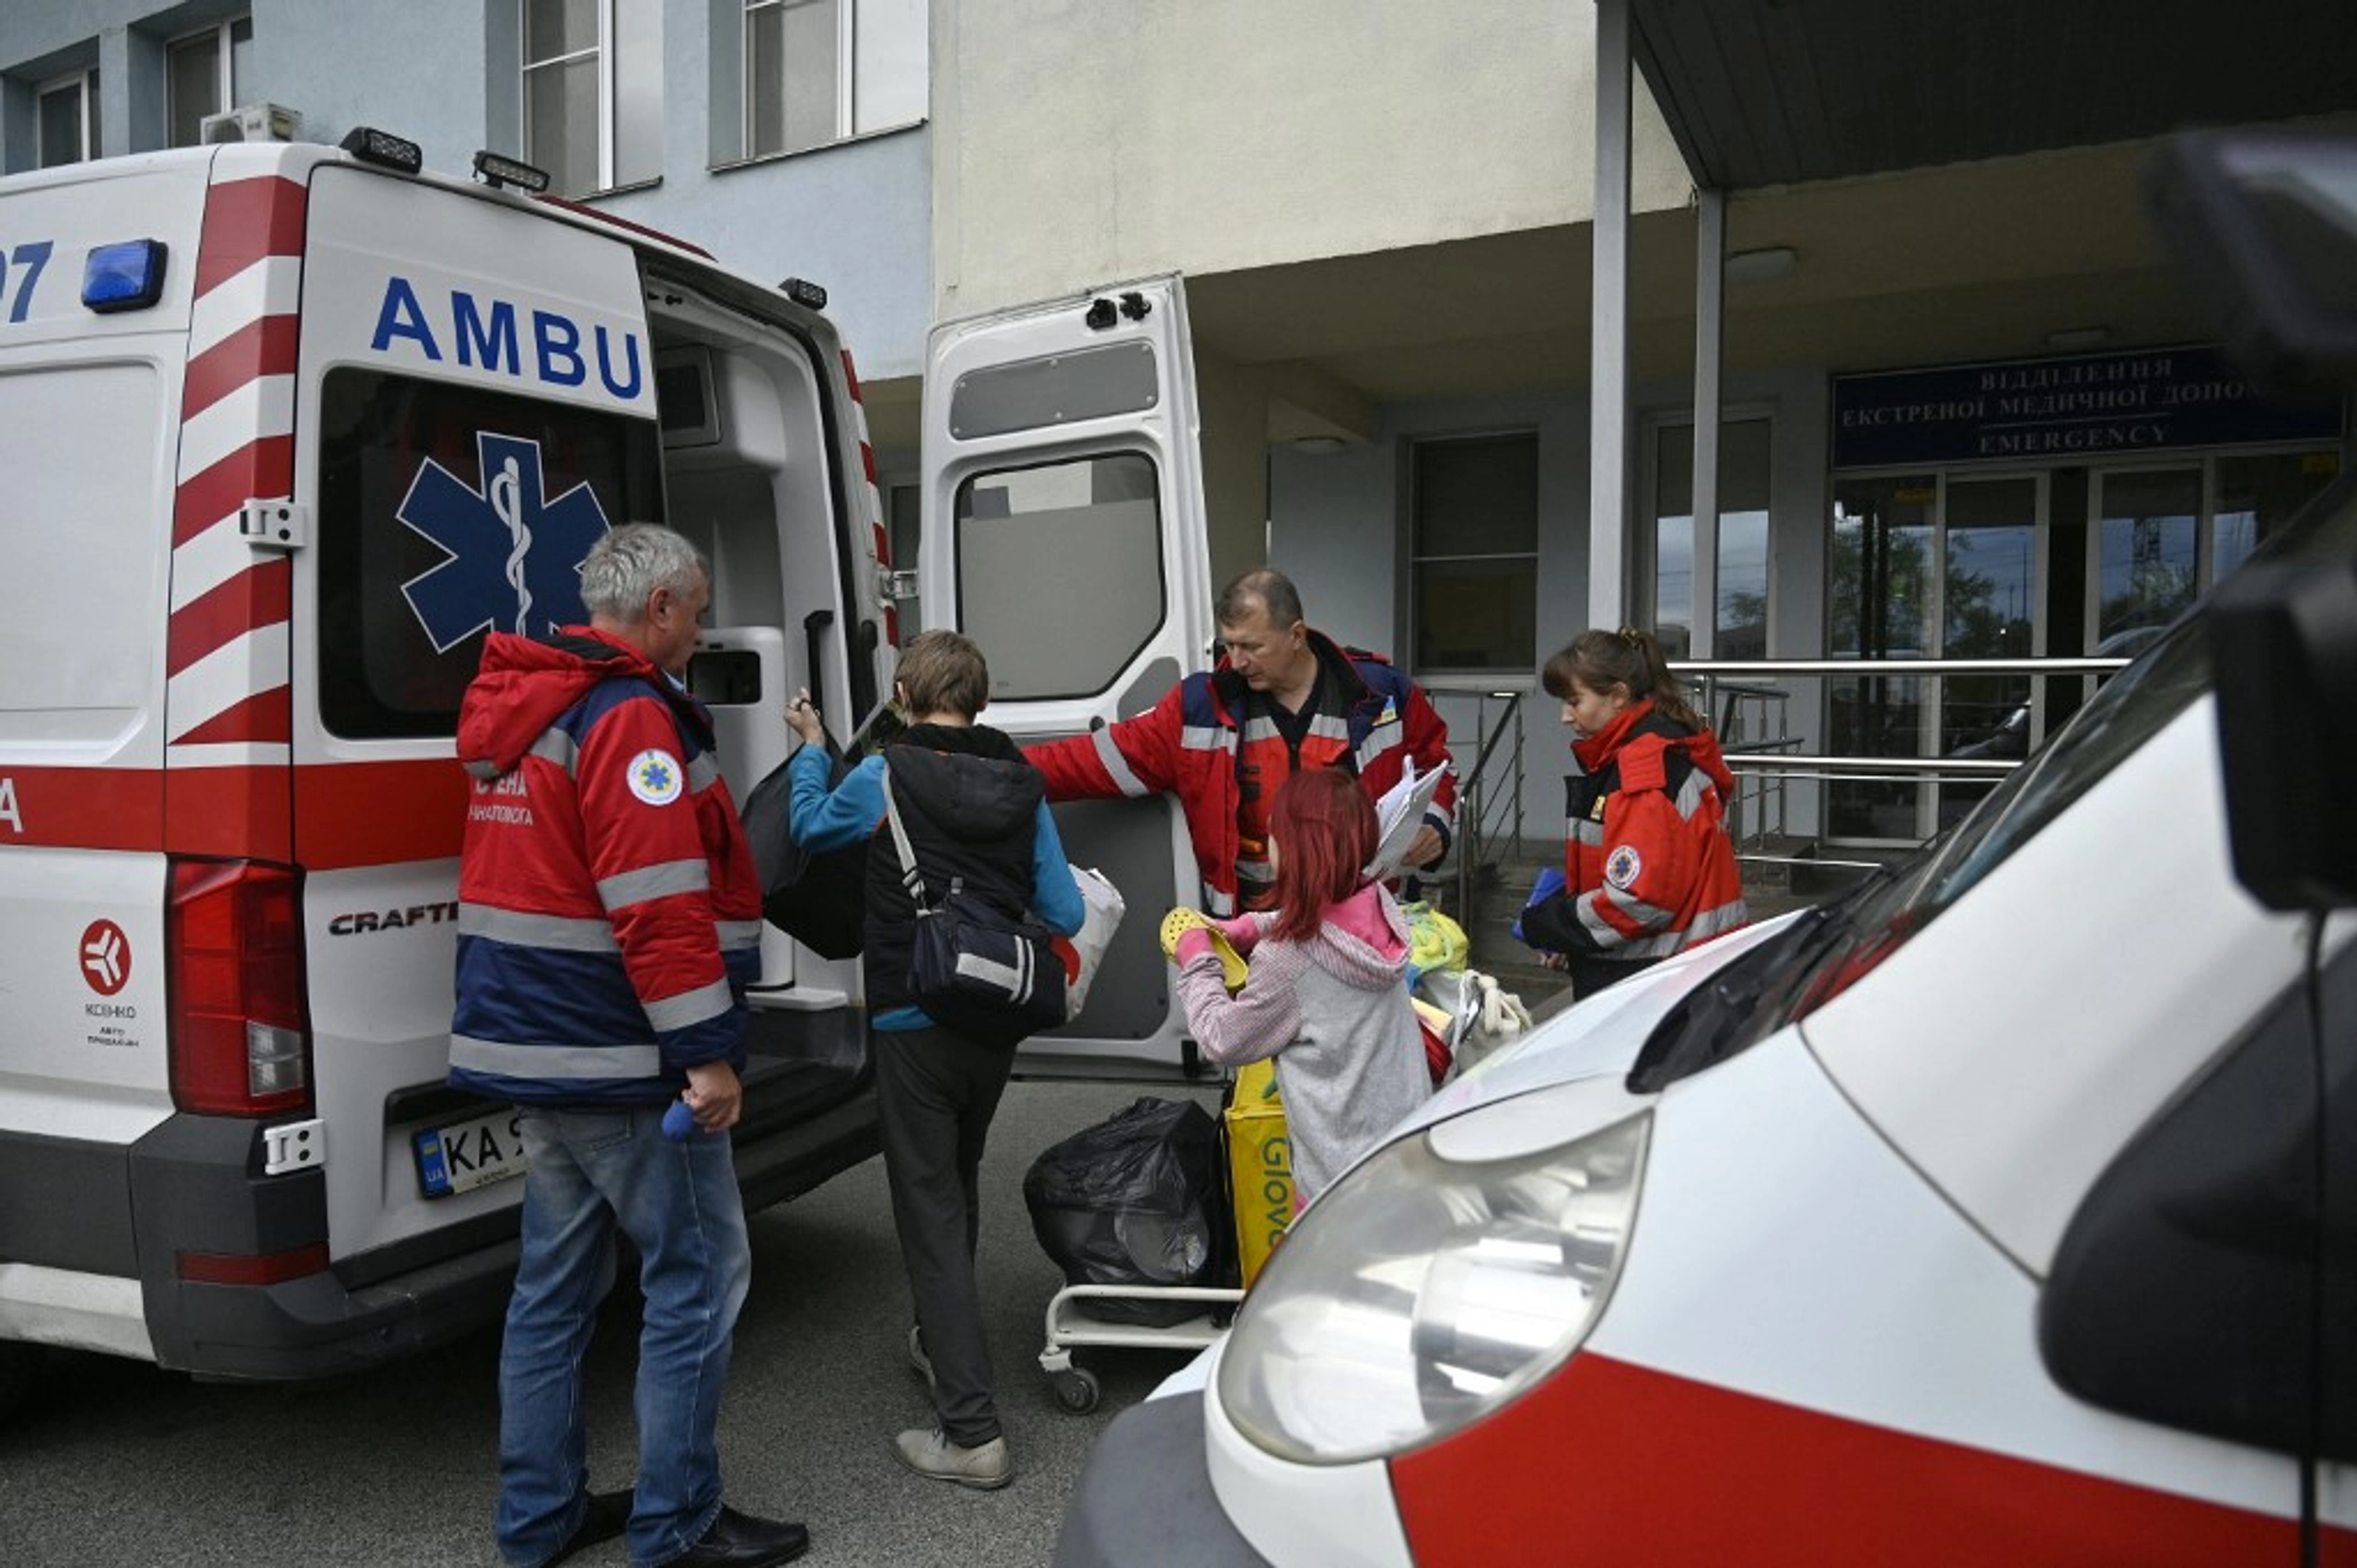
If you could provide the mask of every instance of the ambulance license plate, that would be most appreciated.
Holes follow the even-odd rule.
[[[448,1197],[525,1173],[526,1161],[520,1132],[520,1113],[512,1108],[460,1122],[418,1132],[412,1135],[413,1151],[421,1191],[427,1199]]]

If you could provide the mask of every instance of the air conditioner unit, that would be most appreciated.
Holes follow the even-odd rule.
[[[238,106],[219,113],[203,116],[200,122],[200,138],[203,145],[246,142],[290,142],[296,139],[303,121],[299,111],[268,103]]]

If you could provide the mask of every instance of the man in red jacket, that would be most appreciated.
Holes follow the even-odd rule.
[[[1283,575],[1263,567],[1239,575],[1221,595],[1216,614],[1225,655],[1213,670],[1188,676],[1150,711],[1091,733],[1028,748],[1027,756],[1046,776],[1050,801],[1173,793],[1179,798],[1192,841],[1206,911],[1222,917],[1273,907],[1275,874],[1268,845],[1269,812],[1278,788],[1295,770],[1344,767],[1376,801],[1412,767],[1419,776],[1438,769],[1445,773],[1404,864],[1425,868],[1444,857],[1453,830],[1456,786],[1445,725],[1419,687],[1378,656],[1342,646],[1306,625],[1297,589]]]
[[[735,1323],[749,1281],[749,1248],[726,1130],[738,1120],[747,1015],[743,986],[758,976],[761,898],[749,848],[714,754],[710,716],[680,683],[710,593],[708,566],[687,539],[656,525],[628,525],[603,536],[579,568],[588,621],[541,640],[493,633],[461,707],[458,752],[474,779],[462,849],[451,1083],[517,1103],[527,1157],[518,1270],[502,1347],[498,1550],[517,1568],[543,1568],[626,1529],[632,1560],[702,1568],[761,1568],[807,1549],[804,1526],[749,1517],[723,1504],[714,1430]],[[639,1256],[644,1317],[635,1403],[640,1449],[635,1491],[588,1492],[581,1358],[615,1269],[617,1228]],[[691,1110],[694,1127],[677,1139],[661,1130],[675,1101]]]

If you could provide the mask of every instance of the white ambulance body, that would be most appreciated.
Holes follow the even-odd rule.
[[[218,1376],[299,1376],[371,1363],[495,1318],[513,1266],[517,1169],[509,1111],[444,1088],[465,780],[451,760],[455,709],[488,628],[537,632],[580,616],[575,565],[605,527],[661,519],[691,536],[714,561],[713,626],[691,679],[715,706],[724,771],[739,795],[788,752],[784,696],[808,681],[841,734],[886,691],[894,643],[872,465],[850,360],[823,315],[658,237],[510,192],[433,178],[320,145],[229,145],[85,165],[0,181],[0,1363],[28,1342],[96,1349]],[[749,1202],[790,1196],[875,1149],[854,963],[822,960],[771,935],[737,1160]]]

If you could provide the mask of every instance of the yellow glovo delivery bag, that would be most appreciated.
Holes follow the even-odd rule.
[[[1286,1121],[1272,1060],[1260,1060],[1237,1069],[1223,1115],[1242,1283],[1248,1289],[1289,1226],[1294,1214],[1295,1191]],[[1166,915],[1159,933],[1164,954],[1175,959],[1178,938],[1196,925],[1208,930],[1223,967],[1223,981],[1231,994],[1242,987],[1248,967],[1214,924],[1192,909],[1175,908]]]
[[[1295,1191],[1285,1116],[1271,1060],[1261,1060],[1237,1069],[1225,1120],[1242,1283],[1248,1289],[1291,1224],[1295,1210]]]

